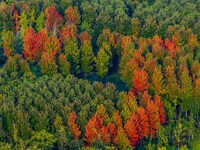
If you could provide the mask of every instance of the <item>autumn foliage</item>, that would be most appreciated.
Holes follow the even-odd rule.
[[[76,122],[77,117],[75,112],[71,112],[68,119],[68,125],[70,129],[72,136],[76,139],[78,139],[80,137],[81,133],[80,128]]]
[[[45,13],[46,19],[46,23],[45,25],[47,29],[47,31],[52,31],[56,32],[54,31],[58,29],[57,28],[61,25],[62,17],[58,12],[55,7],[56,6],[51,6],[47,8],[46,7]]]
[[[140,70],[135,70],[134,73],[132,83],[133,81],[133,90],[137,92],[137,93],[146,91],[149,87],[148,76],[148,75],[144,69]]]
[[[23,42],[24,42],[23,46],[24,50],[23,54],[26,59],[31,61],[36,60],[37,60],[42,56],[40,55],[44,52],[45,48],[45,44],[48,38],[47,34],[46,34],[45,30],[42,31],[38,33],[34,33],[36,32],[31,28],[29,28],[26,32],[23,38]]]
[[[85,140],[88,145],[91,145],[94,141],[95,143],[95,140],[99,141],[108,142],[110,141],[110,134],[108,132],[108,127],[104,126],[103,123],[104,119],[100,116],[101,115],[95,114],[88,122],[85,128],[86,133],[85,134]],[[113,134],[113,129],[111,130]]]
[[[65,17],[67,22],[76,24],[80,22],[80,15],[78,11],[78,8],[76,7],[74,8],[72,6],[68,7],[68,8],[65,12],[66,17],[65,15]]]

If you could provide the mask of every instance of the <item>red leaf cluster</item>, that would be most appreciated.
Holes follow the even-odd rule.
[[[147,90],[148,90],[149,86],[148,77],[148,75],[144,69],[140,70],[138,70],[134,71],[134,74],[132,82],[133,82],[133,91],[134,89],[137,93],[139,92],[143,92]]]
[[[45,12],[46,20],[46,25],[45,23],[47,30],[47,31],[51,31],[55,30],[56,27],[60,25],[61,25],[62,17],[57,11],[55,7],[56,6],[51,6],[47,8],[46,8]]]
[[[75,121],[76,121],[77,117],[75,112],[71,112],[68,119],[68,123],[67,121],[69,127],[70,127],[71,132],[74,138],[77,139],[80,137],[81,133],[79,125],[77,125]]]
[[[94,142],[94,141],[99,140],[103,142],[112,142],[114,138],[115,135],[116,137],[116,128],[114,124],[113,123],[109,123],[107,126],[103,125],[103,123],[104,119],[98,114],[94,114],[90,120],[88,122],[85,128],[85,137],[84,137],[87,144],[90,145]]]
[[[23,54],[26,59],[31,60],[35,60],[39,59],[42,53],[44,52],[45,48],[45,42],[47,41],[48,37],[45,31],[44,30],[38,33],[34,33],[36,32],[31,28],[29,28],[26,32],[23,38],[23,43],[24,41],[23,47],[24,51]]]

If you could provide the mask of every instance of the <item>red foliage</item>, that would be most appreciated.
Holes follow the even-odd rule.
[[[138,119],[134,121],[138,121],[136,122],[137,126],[137,130],[139,135],[140,140],[141,139],[144,137],[147,137],[149,133],[149,124],[147,115],[145,109],[143,107],[139,107],[141,108],[138,108],[137,113],[138,117],[137,117]]]
[[[111,142],[114,143],[114,140],[117,134],[117,130],[116,127],[113,123],[108,123],[107,128],[108,128],[108,132],[110,135]]]
[[[160,124],[163,125],[164,125],[165,121],[165,115],[164,106],[161,100],[161,97],[157,95],[156,95],[154,99],[155,102],[158,108],[159,114]]]
[[[56,6],[48,6],[50,7],[46,8],[45,12],[46,20],[46,24],[45,24],[48,31],[54,31],[56,27],[61,25],[62,16],[57,12],[57,11],[55,7]]]
[[[71,131],[72,134],[75,139],[78,139],[80,137],[81,133],[80,128],[75,122],[77,118],[76,113],[75,112],[71,112],[68,119],[68,126],[70,127]]]
[[[125,129],[125,131],[130,141],[132,146],[136,146],[139,140],[139,136],[136,125],[137,122],[134,121],[137,121],[137,115],[134,113],[131,118],[127,121],[124,127]]]
[[[88,145],[90,145],[96,140],[102,140],[104,142],[110,142],[110,136],[108,127],[103,125],[103,118],[99,117],[101,116],[97,114],[94,114],[90,120],[88,122],[85,128],[85,140]]]
[[[176,52],[180,49],[178,45],[178,41],[176,36],[175,34],[172,38],[172,41],[168,40],[170,39],[165,39],[164,44],[164,45],[166,49],[169,53],[170,56],[174,58],[176,58]]]
[[[36,34],[34,30],[31,28],[29,28],[26,32],[23,38],[23,43],[24,41],[23,47],[24,51],[23,53],[24,57],[28,60],[36,60],[40,58],[42,53],[43,52],[44,52],[45,43],[48,38],[48,37],[45,31],[44,30]]]
[[[132,81],[133,83],[133,87],[136,92],[143,92],[147,90],[149,88],[148,75],[144,69],[140,70],[137,70],[134,72],[134,76]]]
[[[159,116],[158,108],[156,104],[154,102],[150,101],[151,102],[148,102],[146,110],[147,115],[149,119],[149,130],[152,138],[153,137],[154,137],[155,134],[158,129],[159,121],[160,121]]]
[[[35,46],[36,48],[35,34],[34,30],[31,28],[27,30],[23,38],[23,43],[24,41],[23,47],[24,51],[23,54],[25,58],[29,60],[36,59],[35,52],[36,54]]]

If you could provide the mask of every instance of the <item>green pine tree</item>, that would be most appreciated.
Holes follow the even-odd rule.
[[[64,49],[65,53],[66,56],[68,61],[69,61],[71,68],[70,67],[71,73],[78,74],[80,73],[80,50],[78,48],[78,43],[77,39],[69,39],[65,41],[65,45]]]
[[[108,71],[110,57],[106,51],[102,48],[101,48],[98,53],[96,59],[95,57],[96,67],[97,75],[102,78],[104,78]]]
[[[44,27],[45,19],[45,15],[43,11],[42,11],[37,18],[35,22],[36,24],[36,29],[38,32],[41,31]]]
[[[81,66],[82,72],[86,74],[87,75],[88,73],[92,73],[90,72],[94,69],[93,68],[92,64],[94,60],[94,56],[92,47],[91,42],[87,41],[86,42],[85,41],[83,45],[82,43],[81,50]]]
[[[20,16],[20,30],[22,37],[26,31],[27,30],[29,26],[29,22],[27,16],[25,12],[23,12]]]

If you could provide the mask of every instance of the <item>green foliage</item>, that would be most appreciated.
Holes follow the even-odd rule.
[[[9,30],[8,31],[4,31],[2,34],[2,38],[4,50],[4,55],[8,58],[12,57],[14,54],[15,41],[15,37],[13,32]]]
[[[46,149],[53,148],[53,145],[57,140],[53,135],[49,133],[44,130],[41,131],[36,133],[35,133],[28,142],[28,145],[30,145],[29,148],[32,149],[41,149],[39,148]]]
[[[67,39],[69,40],[65,41],[64,45],[65,43],[65,47],[64,50],[67,60],[68,61],[69,61],[71,67],[70,68],[70,72],[75,74],[79,74],[80,72],[80,51],[78,47],[78,43],[77,39]]]
[[[96,85],[91,85],[87,80],[80,80],[71,75],[69,75],[64,78],[60,75],[55,75],[52,77],[43,76],[36,79],[32,79],[24,77],[20,79],[16,79],[5,82],[2,82],[0,89],[0,93],[3,93],[0,103],[0,113],[2,120],[2,127],[0,121],[0,141],[4,142],[13,141],[15,146],[23,145],[26,147],[33,149],[53,147],[56,145],[61,148],[79,148],[83,146],[83,140],[74,141],[70,135],[67,126],[67,119],[70,113],[75,109],[78,116],[77,121],[81,128],[84,135],[85,126],[92,115],[96,112],[98,105],[103,104],[108,111],[110,116],[115,111],[114,104],[111,100],[117,98],[118,93],[114,85],[112,84],[103,85],[102,91],[96,90]]]
[[[88,41],[86,41],[86,43],[85,41],[81,47],[81,66],[82,72],[86,74],[86,75],[92,73],[93,69],[94,56],[92,46],[90,42]]]
[[[64,54],[61,54],[58,59],[59,62],[58,63],[60,72],[61,72],[63,76],[66,76],[70,74],[70,65],[66,58]]]
[[[104,78],[108,71],[110,57],[108,53],[107,53],[105,49],[101,48],[98,53],[96,58],[95,59],[96,67],[97,75],[102,78]]]
[[[44,30],[45,16],[45,15],[43,11],[41,12],[40,13],[35,22],[36,24],[36,29],[39,33],[43,28]]]
[[[26,31],[29,27],[28,15],[24,12],[20,15],[20,32],[23,38],[23,34],[24,35]]]

